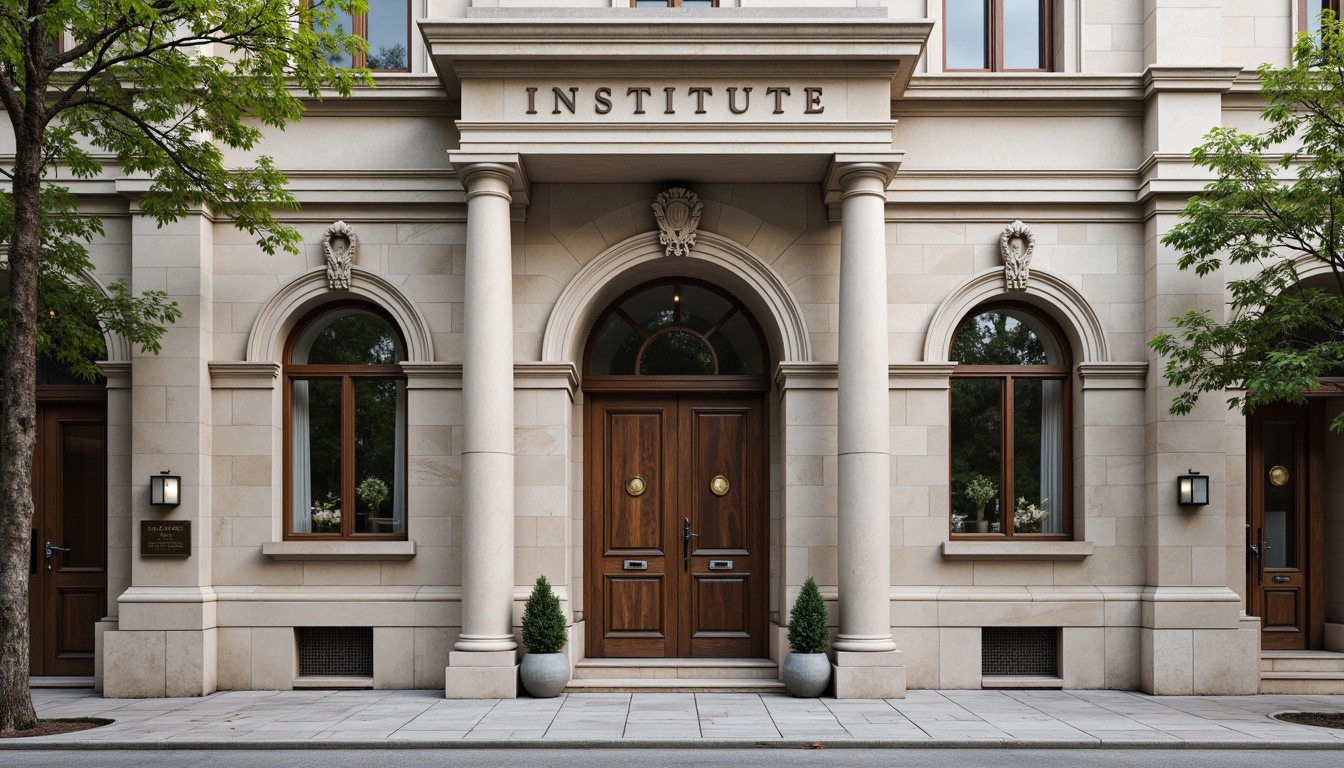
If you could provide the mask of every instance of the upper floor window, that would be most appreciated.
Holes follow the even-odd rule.
[[[364,67],[376,71],[409,71],[410,0],[368,0],[366,13],[352,14],[330,6],[325,7],[336,15],[332,28],[364,38],[368,44],[368,52],[351,56],[345,53],[337,53],[327,56],[330,64],[341,67]],[[323,7],[325,0],[311,0],[313,7]]]
[[[1339,16],[1341,9],[1341,0],[1297,0],[1299,12],[1299,27],[1313,35],[1319,34],[1320,28],[1320,14],[1324,11],[1329,10]]]
[[[406,416],[405,380],[399,362],[405,358],[404,344],[389,320],[382,314],[360,305],[326,306],[303,320],[291,337],[284,366],[286,423],[286,536],[377,537],[405,538]]]
[[[730,375],[759,376],[764,373],[765,361],[764,346],[754,319],[738,302],[706,284],[684,280],[658,283],[641,287],[615,301],[599,319],[589,344],[588,374],[600,375]]]
[[[632,7],[647,8],[673,8],[677,7],[686,8],[709,8],[718,7],[718,0],[630,0]]]
[[[1015,305],[991,306],[982,308],[958,327],[949,355],[957,364],[951,381],[950,406],[951,530],[952,534],[983,534],[995,537],[1024,536],[1066,538],[1070,532],[1069,495],[1069,363],[1053,325],[1027,308]]]
[[[1050,69],[1050,0],[944,0],[945,70],[1016,71],[1042,71]]]

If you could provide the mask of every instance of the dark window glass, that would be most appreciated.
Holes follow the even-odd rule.
[[[620,299],[604,313],[590,339],[588,373],[599,375],[763,375],[765,356],[757,329],[743,309],[729,297],[705,285],[668,282],[648,286]]]

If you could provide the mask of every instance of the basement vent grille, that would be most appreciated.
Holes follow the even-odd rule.
[[[342,676],[373,677],[373,633],[371,627],[302,627],[298,629],[299,676]]]
[[[982,676],[1023,676],[1058,677],[1058,653],[1059,629],[1052,627],[983,627],[982,632]]]

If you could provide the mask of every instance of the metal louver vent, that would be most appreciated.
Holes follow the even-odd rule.
[[[983,627],[982,632],[982,676],[1025,676],[1058,677],[1058,657],[1059,629],[1054,627]]]
[[[373,633],[371,627],[300,627],[298,631],[299,676],[340,676],[373,677]]]

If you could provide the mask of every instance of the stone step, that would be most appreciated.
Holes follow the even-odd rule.
[[[1344,672],[1325,672],[1292,671],[1288,672],[1261,672],[1261,694],[1290,694],[1301,695],[1344,694]]]
[[[1264,672],[1332,672],[1344,673],[1344,653],[1324,651],[1264,651],[1261,656],[1260,669]]]
[[[671,659],[606,658],[580,660],[575,666],[573,680],[605,680],[775,680],[778,676],[778,665],[769,659]]]
[[[572,679],[565,689],[565,693],[776,693],[785,693],[784,684],[774,679],[684,678],[640,678],[630,679],[606,678],[602,679]]]

